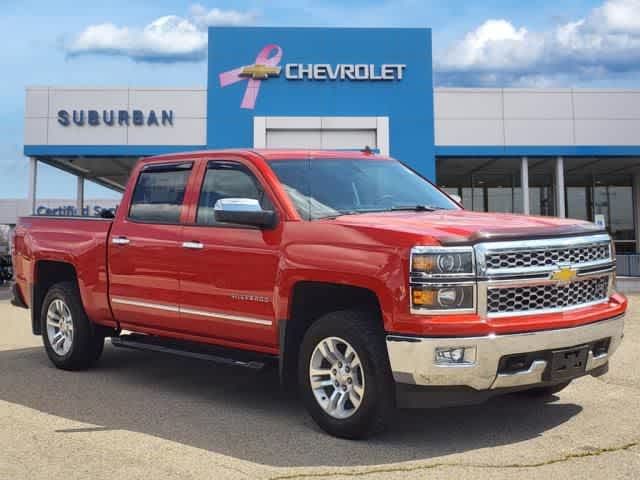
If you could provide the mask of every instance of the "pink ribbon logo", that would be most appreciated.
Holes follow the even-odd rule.
[[[281,69],[279,65],[282,55],[282,50],[280,46],[273,44],[269,44],[262,49],[257,56],[253,65],[248,65],[224,72],[219,74],[219,78],[220,86],[223,88],[241,81],[247,80],[247,86],[240,107],[244,109],[254,109],[262,80],[266,80],[270,76],[278,76]]]

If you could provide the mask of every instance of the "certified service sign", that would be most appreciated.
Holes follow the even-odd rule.
[[[284,79],[289,80],[352,81],[401,81],[407,65],[401,64],[308,64],[292,63],[284,65]],[[284,50],[277,44],[268,44],[258,53],[254,64],[242,66],[219,74],[220,87],[224,87],[246,80],[247,84],[240,107],[244,109],[254,109],[262,81],[272,77],[279,77],[283,69],[280,65]]]

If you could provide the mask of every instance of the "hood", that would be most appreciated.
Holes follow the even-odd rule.
[[[459,210],[440,210],[432,212],[382,212],[340,216],[333,221],[346,226],[359,226],[431,237],[444,245],[456,245],[474,243],[482,241],[526,239],[591,234],[604,231],[599,227],[591,222],[551,217],[531,216],[497,213],[488,213]]]

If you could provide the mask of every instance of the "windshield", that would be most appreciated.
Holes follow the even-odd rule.
[[[455,203],[430,183],[399,162],[375,159],[368,160],[358,159],[320,159],[302,160],[275,160],[268,162],[285,189],[302,218],[310,220],[349,214],[398,210],[409,210],[426,211],[443,209],[452,210],[460,209]]]

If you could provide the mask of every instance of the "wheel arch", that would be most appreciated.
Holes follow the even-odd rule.
[[[39,336],[42,332],[40,321],[43,300],[50,288],[57,283],[67,281],[76,284],[78,279],[76,269],[71,263],[59,261],[47,260],[38,260],[34,267],[34,281],[32,290],[31,309],[31,313],[32,333]]]
[[[279,334],[280,356],[279,368],[280,380],[285,387],[289,387],[295,380],[298,357],[303,336],[309,327],[318,319],[328,313],[343,310],[356,309],[371,312],[372,320],[378,322],[382,330],[383,326],[381,303],[374,290],[358,286],[318,281],[300,281],[292,286],[288,319],[279,321]]]

